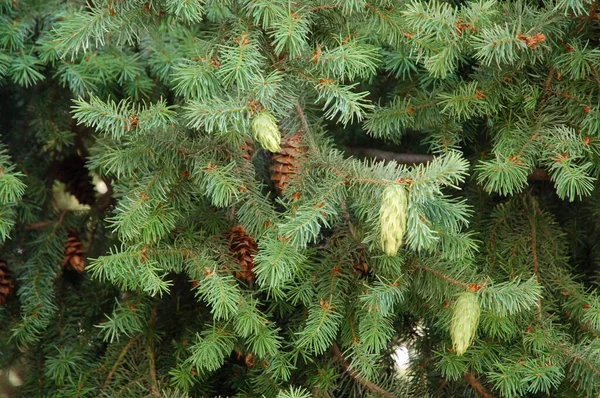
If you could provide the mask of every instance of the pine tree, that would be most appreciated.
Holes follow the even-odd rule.
[[[600,296],[598,282],[600,215],[600,63],[598,2],[593,0],[499,1],[349,0],[0,0],[0,255],[7,261],[0,263],[0,369],[23,367],[22,397],[427,397],[590,397],[600,395]],[[399,376],[391,354],[400,346],[409,351],[409,367]]]

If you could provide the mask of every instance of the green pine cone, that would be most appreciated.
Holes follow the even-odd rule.
[[[471,291],[460,293],[455,303],[453,315],[450,328],[450,332],[454,349],[459,356],[463,355],[471,344],[476,332],[478,325],[480,313],[480,309],[476,293]]]
[[[265,111],[256,115],[252,121],[252,128],[255,140],[265,149],[272,152],[280,152],[280,147],[281,135],[277,125],[276,119],[271,114]]]
[[[408,196],[406,190],[403,185],[397,184],[393,184],[384,189],[380,210],[381,247],[388,256],[392,256],[396,255],[398,250],[401,246],[406,229],[408,205]]]

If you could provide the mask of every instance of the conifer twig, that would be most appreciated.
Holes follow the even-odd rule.
[[[299,104],[295,104],[295,109],[299,117],[301,124],[303,130],[307,133],[309,132],[309,126],[305,115],[302,109]]]
[[[160,398],[160,394],[158,390],[158,385],[156,371],[155,362],[155,357],[153,349],[153,344],[149,344],[147,348],[148,357],[149,361],[149,365],[151,388],[152,394]]]
[[[591,69],[592,73],[593,76],[598,87],[599,89],[600,87],[600,76],[597,70],[593,65],[592,63],[588,61],[588,63]]]
[[[27,231],[32,230],[44,228],[54,223],[56,223],[55,227],[53,231],[60,225],[61,225],[63,221],[65,216],[69,211],[70,210],[64,210],[60,215],[57,221],[44,221],[35,223],[27,224],[24,229]]]
[[[381,160],[394,161],[400,164],[413,165],[427,163],[433,160],[434,156],[427,154],[400,153],[376,149],[359,147],[346,147],[345,152],[349,154],[373,158]],[[528,178],[529,180],[538,181],[549,180],[550,178],[546,170],[538,168],[532,171]]]
[[[151,390],[152,394],[159,398],[161,396],[158,390],[158,384],[156,370],[156,360],[154,350],[154,342],[151,338],[147,347],[147,351],[149,363],[150,380],[151,384]],[[156,322],[157,314],[157,306],[154,306],[152,310],[151,325],[153,329]]]
[[[101,391],[105,391],[110,381],[117,369],[123,361],[128,351],[133,345],[137,340],[137,338],[131,338],[127,345],[124,347],[118,357],[106,378]]]
[[[469,284],[462,282],[451,277],[445,275],[440,272],[425,266],[417,266],[418,269],[421,270],[429,272],[438,277],[445,280],[450,283],[461,287],[466,289],[469,288]]]
[[[24,229],[27,231],[31,230],[40,229],[48,226],[52,224],[54,222],[52,221],[41,221],[43,222],[39,222],[28,224],[26,225]]]
[[[533,274],[536,282],[539,284],[539,265],[537,249],[537,228],[536,221],[533,214],[529,214],[528,217],[530,223],[531,231],[531,237],[530,243],[532,255]],[[541,299],[542,298],[538,297],[537,302],[537,307],[538,315],[541,320],[542,317],[542,308]]]
[[[340,349],[336,343],[333,343],[332,347],[332,351],[335,358],[342,366],[345,372],[354,380],[365,387],[368,390],[373,393],[376,393],[383,397],[390,398],[399,398],[378,385],[368,380],[361,376],[356,372],[350,369],[350,365],[343,355]]]
[[[402,164],[418,164],[430,162],[435,158],[431,155],[425,154],[399,153],[393,152],[369,148],[355,147],[346,147],[346,153],[385,160],[392,160]]]
[[[473,389],[476,392],[482,397],[485,398],[494,398],[494,396],[490,393],[487,390],[481,383],[471,372],[467,372],[464,376],[465,379]]]

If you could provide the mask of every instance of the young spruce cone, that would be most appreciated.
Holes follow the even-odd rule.
[[[406,229],[408,204],[408,196],[406,190],[403,185],[397,184],[393,184],[386,187],[383,193],[380,211],[381,247],[388,256],[392,256],[396,255],[398,250],[401,246]]]
[[[480,313],[480,309],[476,293],[471,291],[467,291],[460,294],[455,302],[453,315],[450,327],[450,332],[454,349],[457,355],[462,356],[466,351],[470,345],[475,335],[478,325]]]
[[[6,262],[4,260],[0,260],[0,306],[2,306],[6,303],[7,299],[11,292],[13,287],[11,273]]]
[[[65,247],[65,255],[63,265],[66,269],[80,273],[84,273],[84,266],[85,262],[83,257],[85,253],[83,249],[83,245],[79,239],[75,234],[69,234]]]
[[[238,225],[231,228],[229,236],[230,249],[238,261],[240,267],[240,271],[236,272],[236,277],[239,279],[243,279],[250,283],[254,282],[255,276],[253,272],[254,264],[253,258],[257,250],[257,243],[249,236],[241,225]]]
[[[65,184],[65,190],[77,198],[78,202],[83,205],[92,205],[95,201],[95,193],[94,186],[92,182],[92,178],[89,174],[87,169],[85,166],[85,160],[81,157],[77,155],[72,155],[67,157],[60,163],[56,166],[56,179]]]
[[[257,114],[252,120],[251,125],[254,137],[259,144],[265,149],[271,152],[278,152],[280,148],[281,135],[275,118],[271,114],[266,111]]]
[[[282,193],[285,189],[289,181],[293,178],[297,171],[303,155],[307,152],[307,148],[302,141],[304,133],[302,130],[287,136],[282,139],[280,152],[277,153],[272,156],[272,164],[270,169],[273,173],[271,179],[274,183],[279,193]]]

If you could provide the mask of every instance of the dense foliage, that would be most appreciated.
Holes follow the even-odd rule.
[[[3,242],[0,288],[0,369],[18,365],[26,368],[23,397],[182,397],[192,396],[281,397],[522,396],[583,397],[600,395],[600,296],[595,288],[598,262],[600,143],[600,30],[597,0],[452,0],[0,0],[0,236]],[[399,346],[409,347],[410,367],[398,377],[390,354]],[[397,158],[390,162],[354,156],[374,149],[377,155]],[[105,191],[94,192],[92,180]]]

